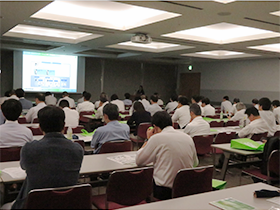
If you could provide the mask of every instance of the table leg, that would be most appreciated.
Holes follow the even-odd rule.
[[[230,156],[230,153],[224,151],[225,158],[224,159],[222,170],[221,169],[222,180],[225,180],[225,177],[227,169]]]

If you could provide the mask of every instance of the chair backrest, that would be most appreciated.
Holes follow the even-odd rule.
[[[210,123],[210,127],[224,127],[224,122],[223,121],[217,122],[219,121],[211,121]]]
[[[152,193],[153,189],[153,167],[146,167],[144,168],[140,168],[124,170],[114,171],[111,175],[108,182],[106,190],[106,209],[111,209],[108,206],[108,200],[119,204],[128,206],[137,204],[149,197]]]
[[[81,145],[84,150],[85,148],[85,144],[84,140],[75,140],[73,141]]]
[[[39,119],[38,118],[34,118],[36,119],[33,119],[32,123],[39,123]]]
[[[220,119],[220,115],[207,115],[206,117],[214,119]]]
[[[231,139],[235,139],[236,133],[237,132],[232,132],[228,133],[225,132],[217,134],[216,138],[215,139],[214,144],[230,143],[231,141]]]
[[[213,143],[214,135],[202,135],[198,136],[194,136],[193,139],[196,148],[197,154],[198,155],[204,155],[210,153],[211,149],[211,144]]]
[[[230,120],[224,124],[226,125],[224,126],[239,126],[239,121],[234,121]]]
[[[24,117],[19,117],[18,119],[18,123],[21,124],[27,124],[26,118]]]
[[[32,132],[33,135],[43,135],[43,134],[42,130],[38,127],[28,127]]]
[[[140,123],[137,130],[137,135],[141,138],[145,139],[147,138],[146,133],[147,129],[151,126],[153,125],[149,122],[144,122],[146,123]]]
[[[276,150],[272,151],[269,157],[268,162],[267,175],[270,177],[275,177],[275,176],[279,177],[280,171],[279,172],[280,164],[280,152],[279,150]]]
[[[173,183],[172,194],[172,198],[174,198],[191,195],[199,193],[207,192],[212,191],[212,185],[213,167],[211,164],[210,166],[206,166],[194,168],[190,168],[184,169],[179,170],[175,178]]]
[[[267,137],[268,132],[263,132],[265,133],[257,133],[256,135],[256,133],[252,135],[251,139],[255,141],[259,141],[262,139],[260,138]]]
[[[125,110],[127,111],[119,111],[120,114],[128,115],[129,113],[129,111]]]
[[[79,113],[80,116],[87,115],[91,115],[96,113],[93,111],[83,111]]]
[[[280,131],[279,130],[274,133],[274,137],[279,136],[280,136]]]
[[[83,185],[78,185],[66,187],[54,188],[39,189],[31,190],[28,195],[25,204],[24,208],[27,209],[92,209],[91,198],[92,192],[92,188],[90,184],[81,184]]]
[[[15,161],[19,161],[20,159],[20,155],[21,147],[10,147],[6,148],[0,148],[0,162]]]
[[[84,126],[82,125],[78,125],[77,127],[73,128],[72,129],[73,134],[78,133],[82,133],[82,131],[80,130],[84,129]],[[64,134],[67,134],[67,131],[68,127],[65,127],[64,130]]]
[[[175,129],[179,129],[179,124],[177,122],[173,122],[173,128]]]
[[[132,149],[132,142],[129,140],[116,140],[114,141],[110,141],[106,142],[101,146],[99,154],[106,153],[120,152],[131,151]]]

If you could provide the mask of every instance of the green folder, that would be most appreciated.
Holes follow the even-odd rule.
[[[227,181],[218,180],[216,179],[212,179],[212,188],[217,190],[224,189],[227,183]]]
[[[95,134],[96,128],[93,132],[89,132],[84,129],[80,130],[82,131],[81,135],[84,136],[93,136],[94,132]]]

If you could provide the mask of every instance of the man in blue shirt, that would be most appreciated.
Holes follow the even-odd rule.
[[[129,138],[130,129],[128,125],[126,124],[122,124],[118,122],[119,111],[118,110],[118,106],[114,104],[109,103],[104,106],[103,111],[103,115],[104,121],[107,125],[97,128],[93,136],[91,143],[91,147],[96,149],[94,151],[95,154],[99,153],[100,149],[102,145],[103,144],[108,141],[121,140],[128,140]]]

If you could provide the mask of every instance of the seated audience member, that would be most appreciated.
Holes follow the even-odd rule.
[[[232,108],[232,104],[229,100],[229,97],[228,96],[224,96],[223,99],[223,100],[221,104],[221,111],[226,114],[229,114],[231,112]]]
[[[214,107],[210,105],[210,101],[209,98],[204,98],[203,97],[201,106],[202,110],[201,109],[202,113],[202,116],[211,116],[215,115],[215,109]]]
[[[108,98],[100,98],[99,108],[97,110],[95,114],[95,119],[103,119],[103,109],[105,105],[109,103],[107,99]]]
[[[98,127],[93,135],[91,142],[91,147],[95,149],[94,152],[95,154],[99,153],[101,147],[103,143],[110,141],[119,140],[129,140],[129,136],[130,130],[129,126],[126,124],[122,124],[118,122],[118,118],[119,114],[118,107],[116,104],[113,104],[109,103],[104,106],[103,111],[104,120],[106,124],[105,126]]]
[[[258,105],[259,101],[259,100],[255,98],[256,99],[252,99],[252,104],[255,108],[259,110],[259,103]]]
[[[33,140],[33,135],[30,129],[25,126],[19,124],[17,121],[22,111],[22,106],[20,102],[18,100],[14,99],[10,99],[8,100],[7,100],[1,105],[3,114],[5,116],[6,120],[5,124],[0,125],[0,146],[1,148],[6,147],[14,147],[21,146],[25,145],[26,142],[29,142]]]
[[[162,109],[158,104],[157,102],[158,100],[157,96],[153,95],[150,97],[150,99],[151,105],[147,107],[146,111],[150,112],[151,116],[152,116],[158,111],[162,111]]]
[[[35,118],[38,118],[37,114],[39,110],[46,106],[45,101],[45,95],[41,93],[37,93],[39,94],[36,94],[35,98],[36,106],[31,108],[32,109],[29,109],[25,117],[27,122],[31,122],[32,123]]]
[[[273,112],[275,116],[275,119],[278,124],[280,124],[280,102],[279,100],[275,100],[272,102]]]
[[[201,108],[202,102],[202,100],[204,97],[198,95],[194,95],[193,97],[192,95],[191,101],[192,105],[193,103],[197,103]]]
[[[98,109],[101,105],[100,104],[101,98],[106,98],[108,102],[108,97],[106,93],[104,92],[103,91],[100,95],[99,100],[94,103],[96,109]]]
[[[46,92],[45,95],[45,101],[46,105],[56,105],[57,103],[57,99],[53,96],[51,92]]]
[[[159,111],[161,112],[156,112],[152,118],[153,129],[147,129],[147,135],[148,141],[144,143],[141,149],[137,151],[136,158],[136,164],[139,166],[144,166],[149,163],[153,162],[154,168],[154,185],[153,196],[158,199],[163,200],[171,198],[173,182],[177,173],[180,169],[197,167],[198,163],[198,160],[194,143],[190,136],[182,132],[175,130],[172,126],[172,122],[171,118],[168,113],[164,111]]]
[[[238,134],[238,137],[243,138],[251,138],[253,134],[268,132],[269,128],[263,119],[260,117],[259,112],[255,107],[251,107],[246,109],[245,113],[250,121],[250,122],[247,126],[240,130]]]
[[[234,98],[233,101],[232,110],[230,112],[231,117],[233,115],[235,115],[236,111],[237,113],[236,104],[240,102],[239,98]]]
[[[23,208],[24,202],[31,189],[51,188],[71,186],[78,184],[79,173],[83,158],[84,153],[83,149],[80,145],[65,138],[63,134],[65,116],[63,110],[55,106],[46,106],[38,112],[38,116],[40,124],[40,127],[44,134],[44,136],[41,140],[29,142],[25,144],[21,151],[20,165],[27,175],[24,183],[12,207],[14,209],[19,209]]]
[[[141,102],[143,102],[141,100],[141,96],[139,95],[135,95],[134,101],[133,101],[132,105],[129,110],[129,114],[131,117],[132,113],[133,115],[134,109],[133,106],[134,108],[134,103],[138,101]],[[144,104],[142,103],[144,107],[145,108]]]
[[[111,97],[111,102],[112,104],[116,104],[117,105],[120,112],[124,112],[125,110],[124,102],[120,100],[119,99],[117,95],[118,94],[113,94]]]
[[[236,109],[237,111],[233,117],[228,116],[228,119],[234,121],[239,121],[239,125],[242,127],[245,127],[248,123],[249,125],[249,120],[246,114],[245,115],[246,107],[242,102],[238,102],[236,105]]]
[[[4,115],[3,114],[2,110],[0,108],[0,125],[4,124],[6,119]],[[0,106],[1,106],[1,105],[0,104]]]
[[[84,98],[86,91],[83,91],[82,96],[82,97],[77,100],[77,104],[84,102]]]
[[[87,93],[84,93],[84,101],[78,104],[76,109],[79,113],[85,111],[95,111],[95,106],[91,101],[90,103],[91,94],[89,92],[85,92]]]
[[[178,96],[175,94],[173,94],[170,99],[170,101],[165,107],[165,111],[166,109],[167,113],[169,113],[173,111],[175,111],[176,107],[177,109],[178,104],[177,99],[178,101]]]
[[[174,122],[178,122],[179,125],[181,129],[184,129],[188,123],[189,123],[191,118],[190,115],[189,106],[189,102],[187,98],[188,97],[182,96],[178,98],[178,104],[177,108],[174,113],[172,117],[172,121]]]
[[[158,99],[157,103],[159,106],[163,106],[164,104],[163,100],[161,99],[159,93],[155,92],[154,95],[158,97]]]
[[[146,99],[146,95],[142,94],[144,95],[139,96],[141,97],[141,102],[143,105],[145,109],[146,111],[147,109],[150,105],[151,105],[149,101]]]
[[[5,92],[3,97],[0,97],[0,106],[3,102],[4,103],[5,100],[9,97],[10,97],[10,91],[7,91]]]
[[[62,94],[62,98],[60,98],[57,104],[58,107],[61,100],[67,100],[69,103],[70,108],[75,108],[76,107],[74,99],[70,98],[68,92],[64,91]]]
[[[134,133],[131,135],[134,135],[130,137],[135,138],[136,138],[137,134],[137,130],[140,123],[149,122],[151,122],[151,116],[150,112],[147,112],[144,108],[143,104],[141,102],[137,101],[133,104],[134,111],[132,115],[127,122],[128,125],[132,127],[133,126],[135,126],[136,129]]]
[[[140,96],[145,94],[144,90],[142,85],[140,85],[138,90],[136,91],[135,95],[140,95]]]
[[[10,89],[9,96],[10,97],[6,98],[6,100],[13,99],[19,100],[19,98],[17,97],[14,89],[12,89],[11,91]]]
[[[124,101],[123,99],[124,105],[132,105],[132,100],[130,98],[130,94],[129,93],[125,93],[124,95],[125,97]]]
[[[22,105],[22,109],[29,109],[33,107],[33,106],[32,102],[24,98],[25,94],[24,90],[21,88],[19,88],[15,90],[16,95],[19,99],[19,100]]]
[[[269,127],[268,136],[273,136],[277,129],[276,124],[275,117],[272,111],[269,110],[273,107],[271,107],[271,101],[267,98],[261,98],[259,101],[259,114],[262,119],[266,122],[268,127]]]
[[[59,108],[60,106],[63,110],[65,115],[65,127],[67,127],[76,128],[79,124],[79,114],[76,110],[72,109],[70,109],[69,104],[70,103],[66,100],[61,100],[59,104]]]
[[[191,119],[190,123],[188,123],[184,130],[185,133],[190,135],[191,137],[199,135],[208,134],[210,133],[210,124],[201,117],[201,110],[199,105],[195,103],[193,103],[190,107],[190,113]]]

